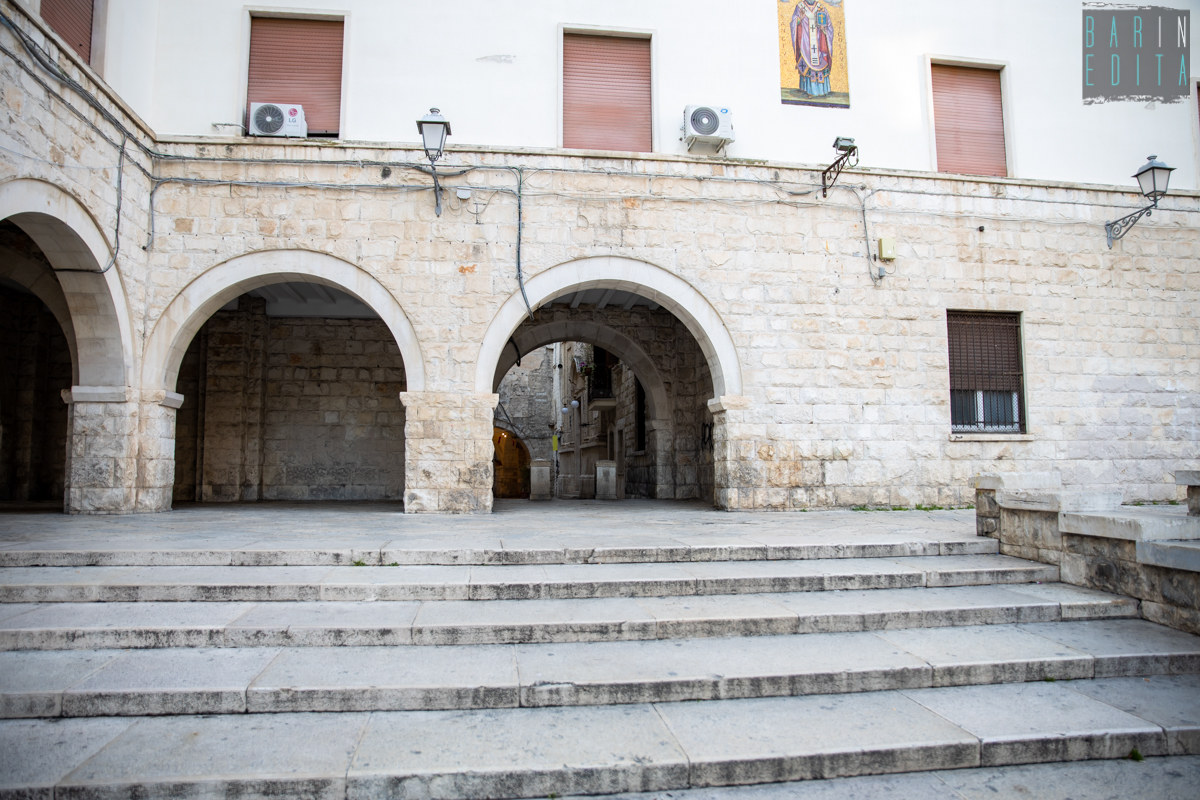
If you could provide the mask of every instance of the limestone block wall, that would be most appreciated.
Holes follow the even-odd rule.
[[[0,54],[0,107],[10,144],[0,154],[0,200],[7,216],[39,208],[50,221],[38,229],[77,320],[79,391],[73,390],[67,497],[78,512],[161,507],[164,410],[145,426],[138,417],[168,391],[174,352],[155,335],[186,323],[202,301],[171,305],[230,264],[270,263],[281,274],[298,269],[286,257],[301,250],[339,266],[340,286],[356,293],[385,292],[411,327],[422,379],[406,396],[408,440],[404,478],[411,510],[487,510],[491,466],[491,364],[479,364],[487,335],[506,341],[512,330],[488,331],[507,303],[518,296],[517,235],[525,285],[549,285],[530,300],[535,307],[579,289],[584,264],[613,259],[589,284],[636,291],[679,313],[685,293],[697,314],[678,316],[704,354],[714,390],[696,389],[697,427],[712,413],[714,502],[721,508],[795,509],[868,505],[968,505],[974,498],[967,478],[980,472],[1058,470],[1066,487],[1122,488],[1128,501],[1183,500],[1173,471],[1200,467],[1200,192],[1175,191],[1110,250],[1102,225],[1143,204],[1134,188],[861,169],[846,172],[826,199],[818,191],[820,166],[653,154],[586,154],[461,146],[448,149],[446,191],[465,186],[490,200],[476,214],[467,203],[435,216],[423,153],[414,145],[155,137],[11,3],[0,2],[73,76],[94,91],[110,120],[28,64]],[[1024,435],[959,435],[950,430],[946,313],[950,309],[1020,313],[1028,426]],[[263,481],[236,458],[210,484],[238,497]],[[895,239],[898,257],[882,280],[870,275],[879,236]],[[125,140],[120,235],[116,235],[117,161]],[[687,425],[671,416],[668,440],[686,451]],[[120,241],[119,255],[109,273],[64,273],[64,266],[101,270]],[[24,47],[3,27],[0,42],[13,54]],[[236,280],[262,279],[247,265]]]
[[[178,387],[186,398],[178,414],[174,493],[177,500],[201,499],[206,501],[402,499],[404,482],[404,411],[398,398],[405,385],[404,365],[392,336],[380,320],[266,317],[264,300],[244,294],[236,311],[218,311],[197,335],[184,358]]]
[[[404,500],[406,513],[487,513],[492,509],[493,463],[493,411],[499,398],[495,393],[482,394],[419,392],[406,392],[399,394],[406,411],[405,489]]]

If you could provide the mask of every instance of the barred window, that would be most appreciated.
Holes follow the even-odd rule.
[[[947,311],[952,428],[953,432],[978,432],[1023,433],[1026,429],[1026,420],[1020,335],[1020,314],[1013,313]]]

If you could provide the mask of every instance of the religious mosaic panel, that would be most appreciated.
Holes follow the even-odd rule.
[[[848,108],[850,104],[844,0],[777,0],[781,85],[781,100],[785,104]]]

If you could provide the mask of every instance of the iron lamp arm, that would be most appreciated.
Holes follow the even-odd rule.
[[[1111,249],[1115,240],[1121,239],[1143,216],[1150,216],[1157,207],[1158,200],[1156,198],[1150,205],[1114,221],[1105,223],[1108,247]]]
[[[842,170],[848,163],[851,158],[854,158],[854,163],[848,165],[852,168],[858,165],[857,151],[857,147],[851,147],[840,156],[827,168],[822,173],[822,198],[827,197],[828,188],[832,188],[836,183]]]

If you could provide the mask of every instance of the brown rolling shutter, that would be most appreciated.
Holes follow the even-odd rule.
[[[343,21],[334,21],[256,17],[251,19],[251,33],[248,90],[248,102],[277,102],[303,105],[309,135],[338,135],[340,122],[343,45]]]
[[[953,429],[957,431],[985,430],[1025,432],[1025,413],[1023,393],[1023,363],[1020,340],[1020,314],[1007,312],[977,312],[947,311],[949,370],[951,397],[951,417]]]
[[[650,40],[604,36],[563,34],[563,144],[565,148],[646,152],[652,152],[651,99],[651,59]]]
[[[41,16],[52,29],[89,64],[93,22],[93,0],[42,0],[40,7]]]
[[[937,159],[937,170],[943,172],[1007,177],[1000,76],[997,70],[970,68],[934,64],[932,68],[932,80]]]

